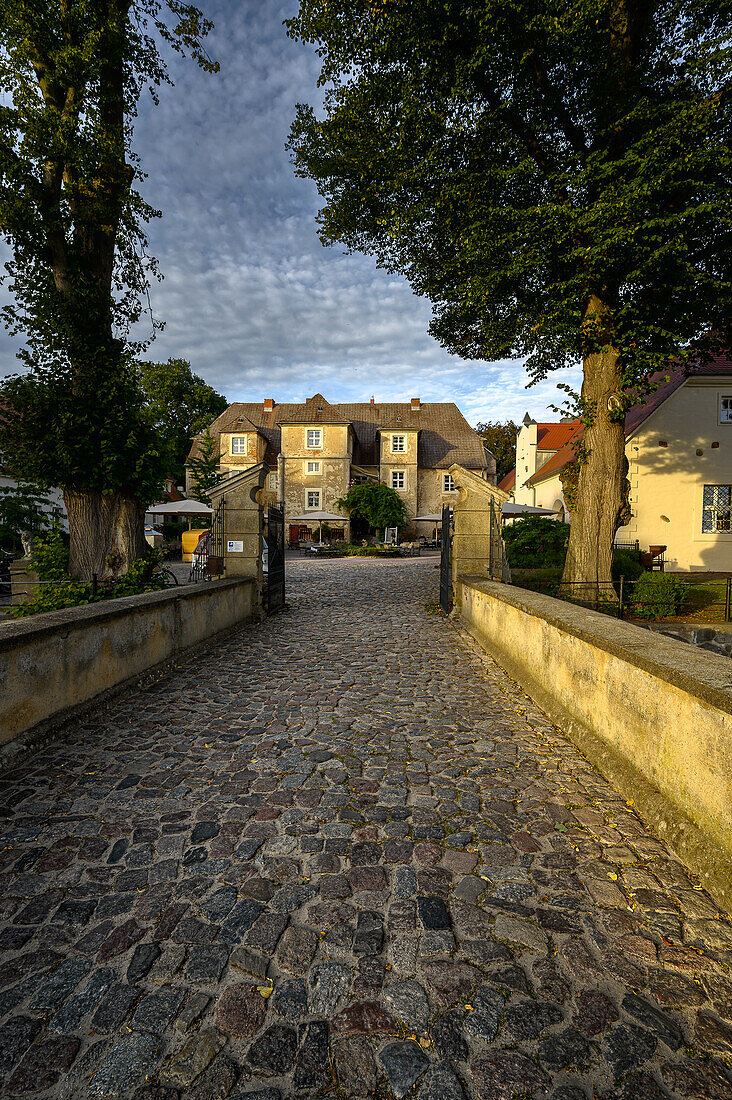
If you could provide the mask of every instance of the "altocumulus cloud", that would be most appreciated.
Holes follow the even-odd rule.
[[[297,10],[296,0],[198,0],[216,24],[208,48],[221,65],[221,73],[212,76],[175,57],[169,63],[175,87],[162,89],[158,108],[144,97],[135,129],[135,144],[147,176],[143,189],[146,198],[164,214],[150,226],[151,247],[165,279],[151,288],[152,311],[166,324],[147,354],[159,360],[178,355],[189,359],[197,372],[232,400],[300,400],[319,389],[332,400],[400,400],[417,394],[424,400],[456,400],[470,420],[521,416],[526,408],[541,416],[556,397],[554,380],[525,391],[526,376],[519,363],[473,363],[449,355],[428,335],[429,303],[413,295],[405,281],[377,269],[370,258],[322,248],[316,233],[317,191],[310,182],[295,179],[284,147],[296,102],[315,100],[318,65],[313,51],[287,39],[281,21]],[[14,348],[6,335],[0,342],[0,372],[14,371]]]

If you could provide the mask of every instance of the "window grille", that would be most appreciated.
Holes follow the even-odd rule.
[[[702,533],[727,532],[732,530],[731,518],[732,506],[732,485],[704,485],[703,493]]]

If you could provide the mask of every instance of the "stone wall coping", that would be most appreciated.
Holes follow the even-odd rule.
[[[732,715],[732,659],[696,649],[682,641],[658,635],[648,629],[581,606],[536,592],[489,580],[482,576],[462,575],[457,579],[465,586],[485,593],[526,613],[543,619],[564,632],[632,664],[668,683],[686,691],[712,706]]]
[[[25,642],[54,634],[61,630],[70,630],[77,626],[88,626],[112,620],[138,610],[147,610],[180,600],[185,600],[205,595],[211,592],[233,589],[242,584],[254,584],[254,578],[236,577],[186,585],[181,585],[171,588],[101,601],[97,603],[41,613],[21,619],[0,623],[0,652],[15,645],[21,640]]]

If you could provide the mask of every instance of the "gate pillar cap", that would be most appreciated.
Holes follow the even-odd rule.
[[[270,471],[270,467],[263,462],[224,479],[209,491],[213,504],[233,492],[250,487],[250,496],[253,502],[257,503],[255,495],[257,491],[263,487],[267,475]]]
[[[470,493],[474,492],[491,498],[497,502],[503,503],[511,499],[509,493],[488,482],[472,471],[468,470],[459,464],[453,462],[448,471],[452,476],[454,484],[458,489],[462,490],[460,504],[464,504]]]

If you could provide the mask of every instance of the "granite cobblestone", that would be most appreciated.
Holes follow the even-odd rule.
[[[137,692],[124,694],[0,780],[0,1095],[48,1100],[281,1100],[322,1097],[441,1100],[732,1100],[732,924],[684,867],[513,681],[455,625],[433,610],[438,579],[433,559],[288,563],[288,610],[259,626],[245,626]]]

